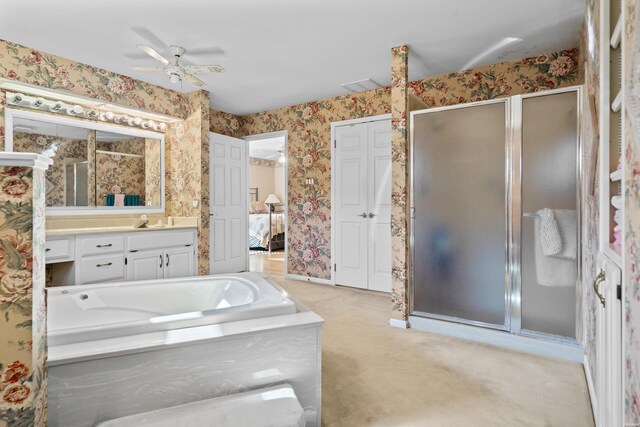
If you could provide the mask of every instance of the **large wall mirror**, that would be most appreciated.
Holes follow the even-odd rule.
[[[164,211],[164,136],[160,133],[89,121],[50,115],[28,111],[7,109],[5,113],[7,128],[5,147],[6,151],[39,153],[54,160],[46,174],[46,203],[48,215],[76,214],[156,212]]]

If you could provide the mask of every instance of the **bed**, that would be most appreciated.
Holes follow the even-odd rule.
[[[273,212],[265,212],[255,213],[250,213],[249,218],[249,247],[251,250],[272,251],[284,249],[286,224],[285,223],[285,209],[283,204],[277,205],[273,204]]]

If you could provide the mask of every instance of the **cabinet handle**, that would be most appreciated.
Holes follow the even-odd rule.
[[[169,254],[166,254],[166,267],[169,267]]]
[[[114,263],[110,262],[108,263],[100,264],[96,264],[96,267],[107,267],[112,265]]]
[[[112,246],[111,242],[110,244],[100,244],[96,245],[97,248],[110,247]]]
[[[50,248],[46,248],[45,251],[46,252],[48,252],[52,250]]]
[[[601,293],[600,294],[599,287],[600,283],[604,281],[606,279],[604,270],[600,270],[600,271],[595,280],[593,284],[593,288],[596,295],[600,301],[603,307],[605,307],[605,299]]]
[[[163,259],[162,255],[159,255],[160,263],[159,267],[163,267]]]

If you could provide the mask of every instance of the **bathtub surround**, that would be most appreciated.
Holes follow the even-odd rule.
[[[408,155],[408,133],[407,129],[408,91],[408,67],[409,49],[407,45],[391,48],[391,94],[392,136],[392,191],[391,195],[392,205],[391,223],[392,245],[392,290],[391,295],[392,319],[406,322],[408,314],[407,298],[408,284],[408,270],[407,265],[408,241],[407,237],[408,225],[407,221]]]
[[[45,236],[44,221],[45,201],[44,196],[45,172],[51,160],[33,154],[19,153],[0,153],[0,288],[0,336],[2,340],[0,344],[0,424],[45,426],[47,417],[47,373],[44,362],[47,358],[44,250]]]
[[[306,426],[318,426],[320,417],[321,341],[323,319],[255,273],[241,273],[230,279],[219,279],[219,292],[211,293],[214,288],[208,284],[198,291],[194,286],[212,280],[207,278],[182,279],[155,284],[127,285],[120,289],[113,284],[88,285],[81,290],[67,289],[73,293],[87,291],[89,304],[92,298],[106,296],[102,292],[140,292],[143,286],[161,287],[163,293],[180,292],[183,286],[189,286],[192,294],[212,295],[207,301],[227,300],[235,309],[209,310],[202,305],[207,300],[197,296],[178,307],[166,306],[136,306],[157,313],[186,315],[148,318],[143,331],[136,315],[114,328],[102,319],[83,310],[65,308],[65,304],[76,305],[60,288],[51,292],[49,304],[52,315],[48,320],[51,331],[57,331],[56,338],[60,344],[51,343],[48,363],[50,383],[49,406],[49,426],[92,426],[99,422],[124,416],[286,383],[292,386],[308,418]],[[246,297],[256,291],[265,297],[246,305]],[[186,314],[203,312],[206,316],[190,316]],[[100,330],[96,335],[89,327]]]

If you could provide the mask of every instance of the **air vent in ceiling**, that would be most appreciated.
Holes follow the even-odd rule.
[[[383,86],[369,78],[365,79],[348,83],[342,84],[340,86],[348,91],[353,92],[359,92],[379,88]]]

